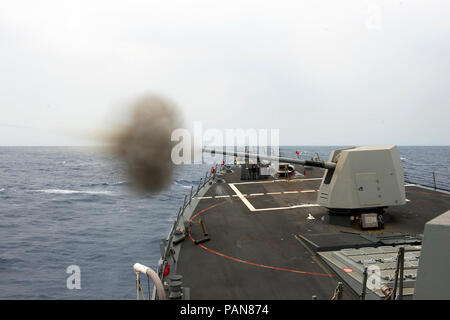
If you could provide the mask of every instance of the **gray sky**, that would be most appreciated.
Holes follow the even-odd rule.
[[[279,128],[281,144],[300,145],[353,145],[376,144],[421,145],[450,145],[450,2],[422,0],[350,1],[244,1],[129,1],[15,1],[0,2],[0,145],[79,145],[97,142],[81,139],[82,134],[104,126],[110,117],[111,108],[121,102],[148,92],[160,93],[175,101],[182,110],[188,127],[196,120],[203,121],[205,128]]]

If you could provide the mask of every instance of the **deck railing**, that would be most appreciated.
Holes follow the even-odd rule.
[[[173,239],[177,226],[182,218],[187,207],[191,205],[192,199],[196,197],[203,188],[216,177],[217,165],[209,171],[207,171],[204,178],[200,178],[196,191],[194,192],[194,186],[191,186],[189,195],[185,194],[183,203],[179,210],[172,227],[164,249],[164,253],[162,257],[162,263],[159,267],[157,274],[152,269],[138,263],[136,263],[133,267],[136,274],[136,281],[137,295],[138,299],[142,298],[145,299],[144,293],[140,283],[140,279],[139,274],[142,273],[147,275],[149,279],[152,279],[156,289],[158,298],[165,300],[165,292],[162,284],[162,280],[164,276],[164,272],[167,262],[168,257],[172,254],[171,250],[173,247]],[[150,289],[149,287],[148,297],[150,300]],[[221,164],[221,169],[224,167]]]
[[[405,171],[404,175],[404,180],[406,183],[415,184],[416,184],[436,190],[450,191],[450,189],[446,187],[439,184],[439,180],[437,179],[437,175],[435,171],[430,172],[428,173],[432,176],[433,182],[433,184],[432,185],[425,183],[413,181],[414,179],[409,176]]]
[[[161,279],[163,278],[163,274],[172,245],[173,237],[180,220],[183,216],[186,208],[191,204],[192,199],[196,197],[200,191],[206,186],[206,184],[213,180],[216,176],[217,168],[217,163],[216,166],[207,171],[204,178],[200,178],[196,191],[193,193],[194,186],[191,186],[190,193],[189,195],[185,195],[183,203],[179,210],[176,218],[171,229],[167,242],[165,246],[164,254],[162,258],[163,263],[158,271],[158,274]],[[223,166],[221,164],[221,169]]]

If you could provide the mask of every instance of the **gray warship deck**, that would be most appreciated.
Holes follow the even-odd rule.
[[[313,295],[321,299],[330,299],[340,279],[300,238],[304,237],[319,237],[321,241],[332,245],[336,242],[350,241],[345,236],[362,232],[359,228],[332,225],[320,219],[327,213],[327,209],[315,204],[317,193],[323,173],[322,169],[315,168],[307,171],[305,177],[287,179],[283,178],[245,181],[240,180],[240,168],[235,168],[233,173],[227,173],[223,175],[225,183],[214,183],[201,198],[191,217],[192,225],[190,238],[179,244],[179,254],[176,263],[176,273],[183,276],[183,286],[189,289],[191,299],[311,299]],[[386,209],[391,218],[382,230],[370,231],[366,234],[389,233],[399,233],[418,234],[422,233],[426,222],[450,209],[450,195],[411,185],[406,187],[407,204]],[[204,221],[211,240],[197,245],[192,241],[203,237],[202,230],[197,223],[200,218]],[[347,287],[343,291],[343,299],[358,299],[360,295]],[[303,172],[303,167],[297,166],[298,172]],[[355,244],[363,246],[365,240],[361,239],[362,243]]]

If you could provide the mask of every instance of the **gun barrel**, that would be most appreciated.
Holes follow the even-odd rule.
[[[270,156],[266,155],[256,154],[241,152],[221,151],[219,150],[217,151],[213,149],[205,149],[205,148],[201,150],[204,152],[208,152],[212,154],[218,153],[219,154],[243,157],[247,156],[254,158],[258,157],[262,160],[268,160],[272,161],[285,162],[293,164],[297,164],[315,167],[319,167],[327,169],[333,169],[336,167],[336,163],[332,162],[324,161],[318,161],[298,159],[283,157]]]

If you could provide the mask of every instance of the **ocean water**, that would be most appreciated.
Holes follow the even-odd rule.
[[[209,164],[176,167],[171,188],[157,195],[137,195],[131,190],[122,166],[113,156],[97,148],[87,147],[0,147],[0,299],[136,299],[135,278],[132,267],[136,261],[156,269],[160,254],[158,242],[168,234],[185,195],[210,168]],[[433,186],[433,170],[438,188],[450,190],[450,147],[406,147],[399,147],[407,181]],[[284,156],[296,157],[295,150],[301,151],[304,158],[311,158],[317,152],[322,159],[328,159],[329,152],[337,147],[291,147],[280,148]],[[80,266],[81,289],[67,289],[66,282],[68,277],[67,268],[72,265]]]
[[[436,180],[436,187],[445,190],[450,190],[450,146],[398,146],[399,151],[404,168],[405,180],[408,182],[417,183],[434,188],[434,178]],[[303,147],[291,146],[281,147],[280,153],[284,156],[296,157],[296,151],[301,152],[301,157],[307,159],[319,155],[321,160],[328,160],[331,151],[352,146],[311,146]]]

